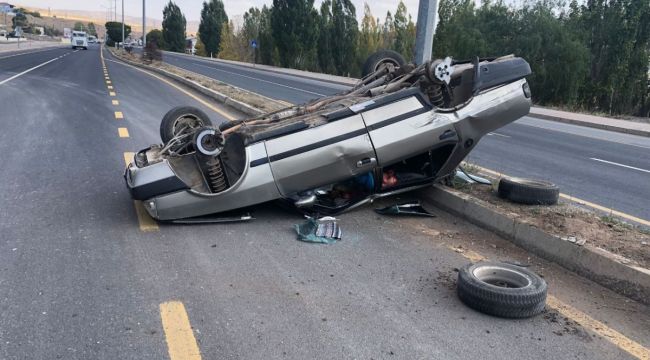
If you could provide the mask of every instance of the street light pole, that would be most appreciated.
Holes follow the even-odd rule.
[[[438,0],[420,0],[419,3],[416,37],[415,62],[417,65],[422,64],[431,59],[433,38],[438,19]]]
[[[145,1],[147,0],[143,0],[142,15],[142,30],[143,34],[142,37],[142,42],[143,48],[146,47],[146,18]]]
[[[122,0],[122,47],[124,47],[125,35],[124,15],[124,0]]]

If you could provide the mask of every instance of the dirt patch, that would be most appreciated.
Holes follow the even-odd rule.
[[[650,267],[650,232],[608,216],[601,216],[595,213],[561,200],[556,206],[536,206],[515,204],[503,199],[499,198],[490,186],[475,184],[458,187],[456,190],[466,193],[484,201],[488,206],[512,217],[533,225],[551,234],[579,244],[583,243],[604,249],[631,260],[639,266],[646,268]]]
[[[111,53],[118,57],[141,64],[157,68],[182,77],[195,82],[205,87],[223,94],[235,100],[239,101],[266,112],[271,112],[288,107],[287,104],[232,86],[208,77],[173,66],[164,62],[154,61],[148,64],[144,63],[139,55],[134,54],[130,54],[122,50],[110,49]]]

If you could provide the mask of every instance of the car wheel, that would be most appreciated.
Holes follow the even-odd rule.
[[[553,205],[557,203],[559,198],[559,188],[554,184],[550,182],[538,180],[518,178],[503,178],[499,180],[498,189],[498,196],[512,201],[518,203],[530,205]]]
[[[224,138],[221,132],[217,129],[208,127],[206,128],[202,128],[196,131],[193,141],[195,149],[200,153],[207,156],[214,156],[219,154],[223,148]]]
[[[487,262],[466,265],[458,271],[457,293],[461,301],[471,308],[487,314],[507,318],[526,318],[539,314],[544,310],[547,293],[547,284],[541,277],[529,270],[512,264]]]
[[[172,109],[165,114],[160,125],[160,136],[163,143],[166,143],[174,137],[183,132],[189,131],[193,131],[198,128],[212,125],[212,123],[207,115],[201,110],[195,107],[181,106]]]
[[[405,65],[406,61],[402,55],[394,51],[390,50],[380,50],[370,55],[364,64],[362,74],[364,78],[368,75],[373,73],[379,69],[382,65],[387,64],[391,64],[397,68]]]

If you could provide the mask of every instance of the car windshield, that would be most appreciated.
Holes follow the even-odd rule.
[[[73,36],[76,37],[84,37],[87,35],[84,33],[73,33]]]

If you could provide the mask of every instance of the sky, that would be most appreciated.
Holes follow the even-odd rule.
[[[15,0],[8,0],[8,2],[24,6],[31,6],[41,8],[64,9],[98,11],[105,11],[111,4],[112,0]],[[363,15],[364,2],[368,2],[374,16],[383,19],[388,11],[394,13],[400,0],[351,0],[356,9],[359,20]],[[241,15],[252,6],[261,7],[265,4],[271,5],[273,0],[223,0],[228,16]],[[185,14],[187,20],[200,20],[200,12],[203,1],[199,0],[176,0],[175,2]],[[162,19],[162,11],[168,0],[146,0],[146,9],[148,18]],[[129,16],[142,16],[142,0],[124,0],[125,14]],[[403,0],[414,21],[416,20],[419,0]],[[318,9],[322,0],[315,0],[315,5]],[[121,8],[121,0],[118,0],[118,15]]]

